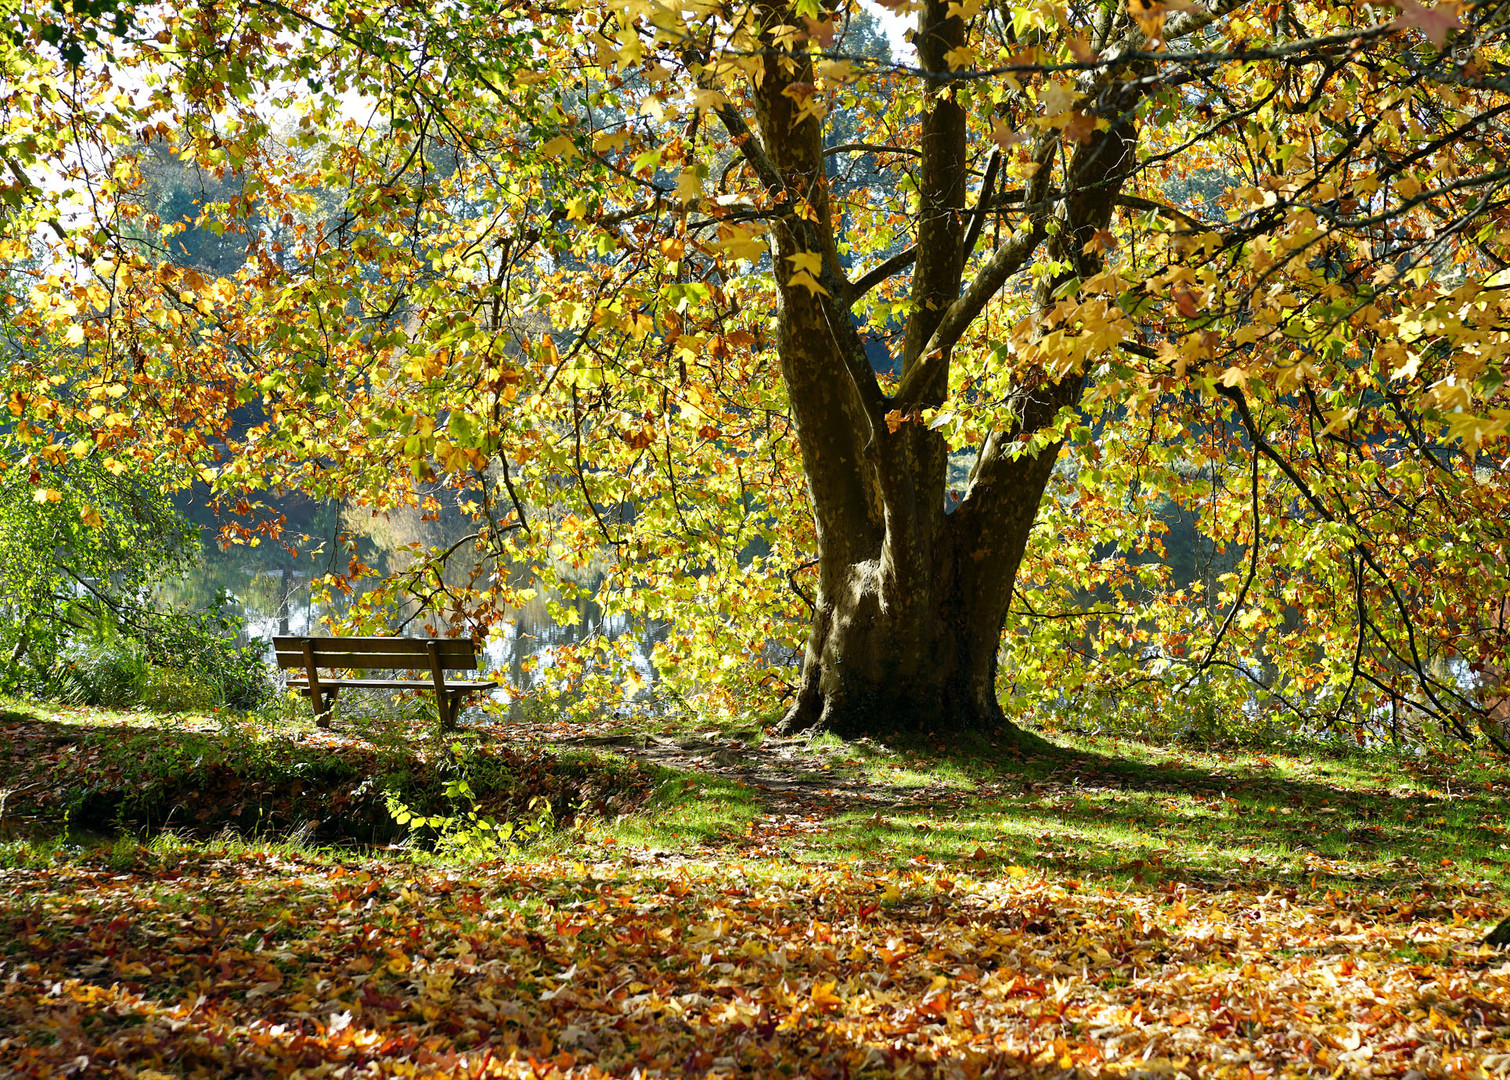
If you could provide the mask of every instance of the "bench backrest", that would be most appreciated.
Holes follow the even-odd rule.
[[[430,658],[429,646],[434,643],[442,669],[477,669],[479,665],[476,649],[470,639],[431,639],[384,637],[340,637],[278,636],[273,639],[278,668],[297,669],[305,667],[304,645],[309,642],[317,667],[347,669],[428,669]]]

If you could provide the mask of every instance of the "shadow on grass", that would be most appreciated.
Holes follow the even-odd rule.
[[[852,744],[853,757],[869,763],[890,757],[895,769],[968,775],[976,788],[968,798],[935,791],[902,806],[889,818],[859,810],[835,815],[827,835],[809,846],[818,858],[877,851],[895,862],[938,858],[973,861],[984,872],[1010,864],[1040,866],[1073,875],[1109,876],[1137,884],[1165,879],[1261,884],[1386,884],[1432,876],[1481,879],[1500,891],[1508,891],[1506,818],[1510,778],[1503,769],[1465,770],[1455,781],[1445,768],[1426,769],[1393,755],[1313,755],[1303,763],[1293,754],[1234,753],[1208,763],[1137,760],[1148,748],[1129,745],[1127,758],[1072,746],[1046,746],[1025,754],[970,736],[949,746],[901,739]]]
[[[505,821],[533,815],[543,797],[559,824],[640,804],[655,786],[647,770],[614,754],[501,746],[420,746],[399,740],[379,746],[353,739],[292,737],[233,725],[218,731],[124,719],[117,723],[46,719],[12,708],[0,713],[0,830],[45,834],[61,830],[109,832],[123,827],[152,833],[170,829],[201,837],[228,829],[243,836],[278,836],[297,829],[304,838],[321,843],[387,844],[411,838],[410,830],[396,822],[391,805],[396,802],[420,815],[458,815],[474,805],[451,788],[458,779],[470,784],[477,812]]]

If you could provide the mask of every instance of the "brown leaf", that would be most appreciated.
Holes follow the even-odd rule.
[[[1390,25],[1400,29],[1419,28],[1438,49],[1443,48],[1451,31],[1463,28],[1461,18],[1456,5],[1449,0],[1429,8],[1413,0],[1392,0],[1401,13]]]

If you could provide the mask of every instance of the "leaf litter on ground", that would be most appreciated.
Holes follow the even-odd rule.
[[[1493,907],[1472,889],[1419,887],[1391,895],[1170,885],[1140,894],[1021,868],[981,875],[923,863],[904,871],[878,865],[788,866],[781,875],[759,860],[658,867],[654,858],[591,862],[568,859],[451,868],[323,859],[275,852],[141,849],[130,863],[86,859],[0,872],[0,1061],[24,1075],[432,1075],[536,1077],[1227,1075],[1478,1075],[1510,1067],[1510,962],[1475,942]]]

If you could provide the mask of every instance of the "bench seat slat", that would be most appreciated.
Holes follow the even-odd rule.
[[[318,649],[313,652],[319,668],[379,669],[402,670],[423,670],[428,668],[428,657],[426,652],[383,655],[379,654],[338,652]],[[472,670],[481,666],[476,655],[464,656],[448,655],[441,653],[441,663],[444,668]],[[305,667],[302,653],[278,653],[278,666],[283,669],[296,669]]]
[[[361,688],[413,688],[434,690],[434,680],[339,678],[329,678],[321,677],[320,682],[321,687]],[[470,680],[448,680],[445,687],[449,690],[463,690],[470,691],[496,688],[498,684],[492,681]],[[294,688],[305,688],[310,685],[306,676],[287,679],[287,685]]]
[[[429,665],[429,644],[434,643],[443,668],[473,670],[481,666],[475,647],[469,639],[384,638],[368,637],[316,637],[278,636],[273,639],[277,665],[283,669],[305,668],[304,645],[308,640],[318,667],[358,669],[426,669]]]

